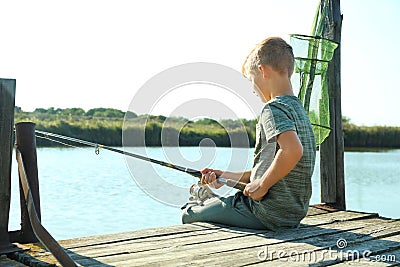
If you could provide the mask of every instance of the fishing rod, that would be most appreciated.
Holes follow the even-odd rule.
[[[139,159],[166,167],[186,173],[200,179],[202,177],[202,173],[198,170],[193,169],[184,167],[166,162],[154,159],[140,155],[136,154],[123,150],[118,149],[100,144],[87,141],[75,138],[47,132],[38,130],[35,130],[36,134],[40,135],[39,138],[43,138],[55,141],[49,138],[51,137],[56,138],[73,142],[86,145],[88,146],[95,147],[95,151],[97,155],[100,148]],[[233,180],[217,176],[217,182],[237,189],[243,191],[247,185],[244,183]]]

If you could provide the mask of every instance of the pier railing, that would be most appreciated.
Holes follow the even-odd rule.
[[[42,225],[41,220],[39,193],[39,191],[37,160],[35,129],[35,124],[30,122],[16,123],[16,143],[15,145],[16,157],[18,164],[18,170],[20,182],[21,212],[21,231],[19,231],[18,242],[26,243],[39,241],[59,262],[63,266],[77,266],[74,262],[64,250]]]
[[[20,196],[21,218],[21,229],[16,231],[9,232],[8,230],[11,193],[11,162],[14,139],[14,123],[15,93],[16,81],[13,79],[0,79],[0,254],[8,254],[23,250],[18,246],[12,243],[14,242],[23,243],[40,242],[59,262],[63,266],[77,266],[71,258],[41,224],[41,218],[38,175],[35,130],[35,124],[30,122],[23,122],[15,125],[15,148],[18,165]]]

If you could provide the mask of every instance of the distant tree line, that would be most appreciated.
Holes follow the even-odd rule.
[[[31,121],[35,123],[38,130],[59,134],[84,140],[109,146],[122,146],[122,136],[124,132],[126,142],[123,145],[138,146],[142,145],[151,146],[189,146],[206,145],[247,147],[255,145],[255,135],[254,131],[256,120],[227,120],[217,121],[206,118],[195,121],[191,121],[185,118],[168,118],[164,116],[138,115],[132,112],[124,112],[115,109],[99,108],[91,109],[86,112],[82,109],[78,108],[57,109],[53,108],[46,109],[38,108],[31,112],[25,112],[20,109],[16,109],[15,118],[15,123],[23,121]],[[37,146],[60,146],[60,143],[55,142],[45,139],[37,138]],[[71,145],[80,145],[66,141],[62,142]],[[122,130],[124,117],[125,119],[125,129]]]
[[[349,148],[400,148],[400,127],[382,126],[359,126],[352,124],[348,118],[343,118],[344,147]]]
[[[15,122],[30,121],[35,122],[37,130],[60,134],[109,146],[122,146],[122,139],[124,134],[124,145],[137,146],[143,145],[152,146],[194,146],[203,145],[208,146],[213,145],[227,147],[233,146],[238,147],[255,147],[255,126],[258,121],[245,119],[231,120],[222,120],[218,121],[208,118],[192,121],[185,118],[168,118],[164,116],[138,115],[132,112],[126,113],[117,109],[105,108],[96,108],[86,111],[80,108],[53,109],[36,108],[33,112],[25,112],[16,107]],[[346,148],[400,148],[400,127],[375,126],[371,127],[353,125],[348,118],[343,118],[344,143]],[[61,144],[44,139],[37,138],[37,146],[58,146]]]
[[[34,114],[45,114],[49,115],[70,116],[81,116],[94,117],[117,118],[122,118],[125,116],[125,112],[122,111],[117,109],[107,108],[96,108],[90,109],[86,112],[81,108],[66,108],[64,109],[51,107],[51,108],[46,109],[42,108],[37,108],[31,113]],[[20,108],[18,112],[22,112]]]

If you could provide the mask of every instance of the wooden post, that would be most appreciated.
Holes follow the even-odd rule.
[[[21,153],[29,183],[29,188],[31,189],[33,200],[35,206],[39,221],[41,220],[39,188],[36,147],[35,124],[31,122],[22,122],[15,125],[16,133],[16,145]],[[21,216],[21,229],[19,241],[24,243],[33,242],[37,242],[38,240],[32,228],[30,221],[27,207],[20,179],[19,183],[20,185],[20,194]]]
[[[341,98],[341,35],[342,16],[340,9],[340,0],[320,0],[327,1],[328,9],[323,35],[324,38],[330,39],[340,44],[335,51],[334,56],[328,67],[327,73],[330,105],[330,119],[332,131],[320,147],[321,202],[325,203],[329,203],[340,209],[346,209],[345,196],[344,171],[344,143],[342,125]]]
[[[12,79],[0,79],[0,251],[6,250],[12,246],[10,243],[8,231],[10,204],[11,190],[11,163],[13,143],[13,130],[14,120],[15,98],[15,94],[16,80]]]

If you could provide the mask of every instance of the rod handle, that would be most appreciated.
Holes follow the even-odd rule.
[[[216,181],[224,184],[230,187],[232,187],[241,191],[245,191],[244,190],[247,184],[233,180],[227,179],[220,177],[218,177]]]

